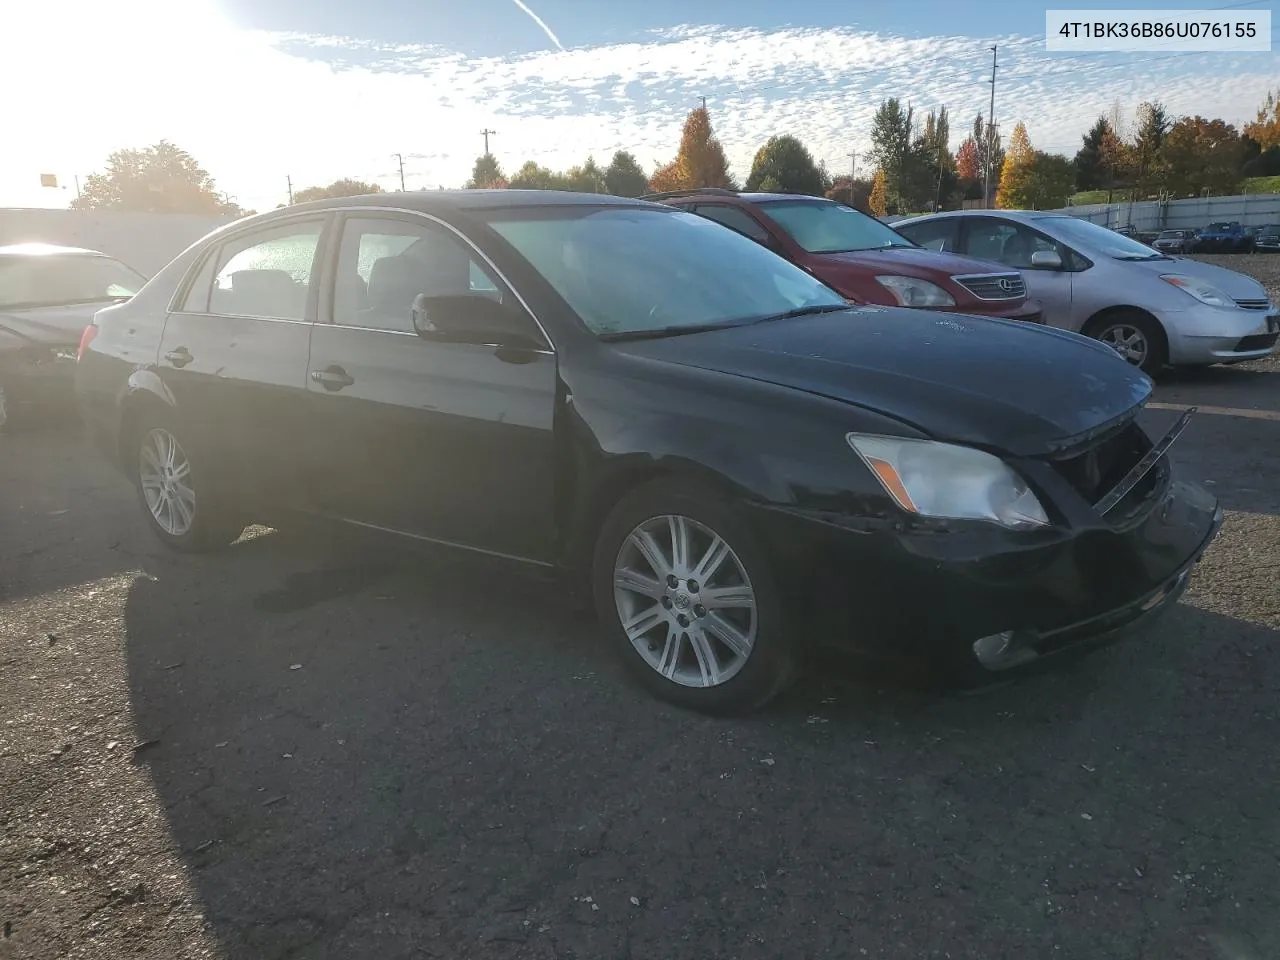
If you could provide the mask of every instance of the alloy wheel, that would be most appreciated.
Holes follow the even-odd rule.
[[[1109,346],[1120,356],[1135,366],[1141,366],[1146,362],[1149,351],[1148,339],[1141,329],[1129,324],[1116,324],[1103,330],[1097,339]]]
[[[190,485],[191,467],[190,462],[177,439],[167,429],[155,428],[146,433],[140,448],[139,461],[139,479],[147,506],[154,520],[164,532],[174,537],[180,537],[191,531],[195,517],[196,501],[194,488]]]
[[[665,678],[686,687],[715,687],[730,680],[746,665],[755,644],[758,621],[756,596],[744,564],[728,543],[707,526],[683,515],[665,515],[652,518],[635,527],[623,542],[614,564],[614,595],[617,613],[629,641],[649,667]]]

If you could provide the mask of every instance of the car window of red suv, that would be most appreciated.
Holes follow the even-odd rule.
[[[762,244],[768,244],[771,235],[760,223],[743,210],[724,204],[698,203],[693,209],[694,213],[719,223]]]
[[[884,249],[894,247],[916,247],[915,243],[883,223],[846,205],[827,200],[797,199],[759,201],[758,205],[762,213],[777,224],[804,250],[812,254],[825,254]]]

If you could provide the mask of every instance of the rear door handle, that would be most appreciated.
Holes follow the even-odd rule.
[[[164,355],[164,359],[174,366],[180,368],[192,362],[194,358],[186,347],[180,347],[170,351]]]
[[[331,366],[323,370],[311,371],[310,376],[312,380],[330,391],[337,391],[354,384],[354,380],[341,366]]]

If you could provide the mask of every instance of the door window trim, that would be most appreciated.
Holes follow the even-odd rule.
[[[197,317],[255,320],[280,323],[311,324],[315,322],[319,292],[317,279],[324,264],[323,256],[328,246],[333,227],[334,214],[326,211],[318,212],[313,210],[272,219],[267,222],[254,224],[213,240],[188,269],[168,305],[168,313]],[[304,318],[300,319],[241,314],[211,313],[208,308],[208,299],[204,311],[189,311],[184,309],[188,295],[212,259],[215,265],[222,252],[228,245],[260,233],[270,233],[296,222],[319,222],[320,231],[313,257]],[[210,277],[210,293],[217,274]]]

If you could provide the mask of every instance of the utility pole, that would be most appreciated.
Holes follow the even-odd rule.
[[[855,151],[848,154],[851,160],[850,177],[850,207],[855,206],[855,194],[854,181],[856,177],[856,162],[857,152]]]
[[[938,144],[938,173],[934,212],[939,212],[941,203],[941,193],[944,168],[945,146],[941,143]]]
[[[288,201],[289,205],[293,205],[294,201],[293,189],[292,188],[291,176],[287,174],[286,178],[288,194]]]
[[[486,156],[490,154],[489,145],[489,137],[492,135],[496,135],[497,131],[486,128],[480,132],[484,139],[485,148],[484,152]]]
[[[987,145],[984,168],[984,190],[983,197],[984,207],[990,207],[990,185],[992,170],[994,140],[993,136],[994,126],[994,108],[996,84],[997,58],[997,45],[992,45],[990,49],[993,55],[992,72],[989,83],[991,87],[987,134]]]
[[[397,158],[399,166],[400,192],[405,192],[405,188],[404,167],[402,155],[399,152],[393,155]]]
[[[701,102],[701,107],[704,112],[707,110],[707,96],[700,96],[699,98]]]

